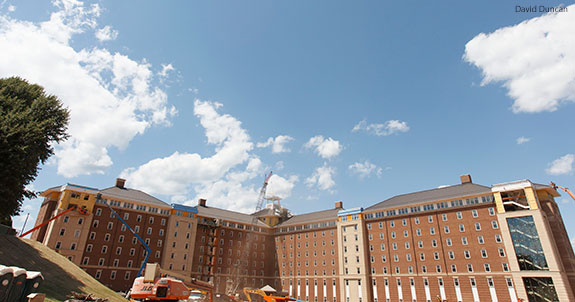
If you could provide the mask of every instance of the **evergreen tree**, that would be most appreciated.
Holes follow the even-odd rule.
[[[0,223],[11,225],[11,216],[18,215],[24,199],[37,197],[34,192],[25,188],[37,177],[40,163],[44,163],[54,152],[53,144],[61,142],[68,138],[66,131],[69,119],[69,112],[55,96],[46,94],[43,87],[29,83],[18,77],[0,79]]]

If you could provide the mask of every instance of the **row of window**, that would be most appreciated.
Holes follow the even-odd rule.
[[[146,211],[152,213],[159,213],[162,215],[170,215],[170,209],[161,209],[154,207],[141,205],[139,204],[135,204],[128,202],[121,202],[116,200],[100,199],[102,200],[98,200],[95,202],[102,204],[107,204],[113,207],[122,207],[128,209],[134,209],[134,208],[139,211]]]
[[[478,243],[481,244],[485,244],[485,240],[483,236],[477,236]],[[495,237],[495,242],[497,243],[501,243],[502,239],[500,234],[496,234]],[[467,237],[461,237],[462,245],[468,245],[469,243]],[[450,238],[446,238],[446,245],[448,246],[452,246],[453,244],[452,239]],[[436,247],[438,246],[438,242],[436,239],[432,239],[431,242],[432,247]],[[398,246],[397,242],[392,242],[391,245],[393,250],[398,250]],[[424,244],[422,240],[418,241],[418,248],[424,248]],[[406,249],[410,249],[411,245],[409,241],[406,241],[404,245]],[[384,251],[386,246],[384,242],[380,246],[381,250]],[[374,251],[374,245],[369,245],[370,251]]]
[[[417,206],[407,207],[398,209],[388,210],[378,212],[374,213],[369,213],[365,214],[365,219],[370,219],[408,214],[443,209],[453,207],[460,207],[466,205],[473,205],[475,204],[493,202],[494,200],[493,195],[487,196],[482,196],[480,201],[479,197],[470,198],[463,200],[454,200],[450,202],[442,202]]]
[[[110,278],[111,280],[115,280],[116,279],[117,271],[111,271],[110,274]],[[95,275],[95,279],[100,279],[102,274],[102,270],[97,270],[96,274]],[[124,276],[124,280],[130,280],[131,274],[131,272],[127,271]]]
[[[491,267],[489,263],[484,263],[483,267],[485,272],[491,272]],[[502,263],[502,270],[505,272],[509,272],[509,267],[507,263]],[[451,264],[450,268],[452,273],[456,273],[458,272],[456,264]],[[473,264],[466,264],[467,272],[474,272]],[[420,273],[428,273],[428,267],[422,264]],[[442,265],[436,265],[435,269],[435,273],[442,273]],[[407,274],[414,274],[414,266],[408,266]],[[400,274],[401,270],[399,266],[394,266],[394,274]],[[384,266],[381,269],[381,273],[388,274],[388,267]],[[378,273],[377,267],[373,266],[371,268],[371,273],[374,274]],[[348,269],[346,268],[344,273],[348,274]],[[358,266],[357,273],[360,274],[360,270]]]

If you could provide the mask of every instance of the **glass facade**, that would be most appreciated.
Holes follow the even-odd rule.
[[[552,302],[559,301],[552,279],[553,278],[547,277],[524,277],[523,279],[529,302]]]
[[[512,239],[519,266],[521,270],[549,270],[541,244],[535,224],[532,216],[524,216],[522,217],[507,218],[507,221]]]

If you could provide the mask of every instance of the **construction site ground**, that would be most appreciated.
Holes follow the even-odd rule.
[[[108,299],[111,302],[129,302],[122,296],[103,285],[98,281],[63,256],[38,242],[7,235],[0,235],[0,264],[8,266],[15,266],[23,268],[30,271],[40,271],[44,277],[44,281],[39,288],[38,292],[46,293],[46,301],[53,302],[67,300],[66,296],[73,292],[91,294],[95,297]]]

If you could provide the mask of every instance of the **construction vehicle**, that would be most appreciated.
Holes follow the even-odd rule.
[[[186,282],[171,276],[164,272],[157,263],[147,263],[144,276],[136,278],[129,293],[130,301],[159,301],[163,302],[174,301],[187,300],[191,298],[195,301],[213,302],[213,286],[209,283],[194,279],[191,279]]]
[[[72,211],[76,211],[82,215],[88,215],[88,212],[85,207],[79,207],[76,205],[69,205],[68,209],[67,209],[61,213],[53,217],[41,224],[20,235],[19,237],[22,238],[36,230],[48,224],[54,220]]]
[[[268,286],[261,289],[245,288],[244,287],[243,291],[249,302],[253,302],[251,295],[254,294],[260,296],[260,302],[262,298],[266,302],[271,302],[292,301],[296,301],[295,299],[288,297],[286,292],[278,292],[274,289]]]
[[[554,182],[550,182],[550,186],[555,190],[560,189],[569,194],[572,199],[575,200],[575,196],[568,188],[556,185]]]

